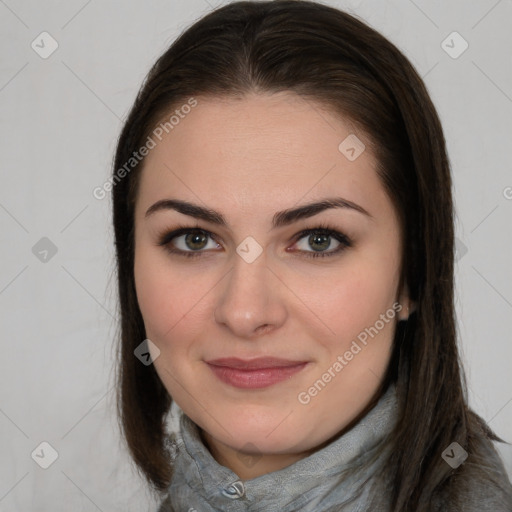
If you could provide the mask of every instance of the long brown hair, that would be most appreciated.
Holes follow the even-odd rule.
[[[121,170],[164,116],[191,97],[240,97],[249,92],[291,91],[353,121],[369,137],[378,162],[378,173],[399,215],[404,243],[402,279],[417,307],[407,323],[400,322],[396,331],[393,356],[386,379],[396,383],[401,415],[391,440],[395,447],[388,468],[392,468],[392,509],[398,511],[427,510],[430,494],[442,488],[449,494],[454,473],[440,455],[454,441],[463,447],[472,457],[456,471],[480,473],[476,439],[483,431],[489,439],[499,440],[480,417],[468,409],[466,384],[458,355],[454,308],[454,238],[451,176],[442,127],[422,79],[401,52],[384,37],[353,16],[331,7],[304,0],[237,1],[212,11],[187,29],[153,65],[124,124],[115,156],[112,194],[120,312],[120,338],[118,373],[118,412],[123,434],[135,463],[155,490],[164,492],[172,476],[172,462],[165,448],[165,419],[172,401],[152,365],[144,366],[134,355],[134,350],[146,337],[134,284],[134,210],[142,161],[120,177]]]

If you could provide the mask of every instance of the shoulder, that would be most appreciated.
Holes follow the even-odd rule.
[[[174,509],[173,509],[171,504],[170,497],[168,496],[160,503],[159,507],[156,512],[174,512]]]
[[[488,512],[512,512],[512,485],[499,455],[491,439],[480,433],[472,439],[469,449],[467,458],[463,464],[454,470],[447,483],[437,495],[433,509],[441,511]]]

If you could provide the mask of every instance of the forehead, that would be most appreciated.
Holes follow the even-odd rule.
[[[366,136],[357,130],[351,122],[313,102],[288,92],[273,94],[253,94],[239,98],[197,98],[197,105],[186,114],[163,135],[146,157],[139,186],[137,210],[146,209],[157,200],[169,196],[204,202],[217,209],[241,208],[247,210],[262,211],[266,205],[276,210],[304,199],[312,200],[337,193],[355,202],[367,202],[364,197],[382,194],[382,187],[375,171],[375,160]],[[356,152],[357,159],[349,158],[355,153],[346,153],[353,145]]]

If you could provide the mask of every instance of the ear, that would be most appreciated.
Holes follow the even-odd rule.
[[[406,283],[404,285],[399,295],[398,302],[402,307],[398,314],[398,319],[401,320],[407,321],[411,313],[415,311],[417,306],[416,302],[411,300],[409,297],[409,291]]]

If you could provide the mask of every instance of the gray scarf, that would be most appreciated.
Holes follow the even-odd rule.
[[[336,511],[353,512],[389,510],[388,495],[384,489],[377,489],[376,471],[380,468],[390,449],[385,442],[397,419],[397,402],[395,385],[391,384],[372,409],[352,428],[323,448],[309,456],[283,469],[248,480],[243,481],[232,471],[216,462],[202,441],[198,427],[183,413],[180,419],[180,434],[177,438],[177,453],[174,466],[174,473],[169,489],[169,498],[159,507],[159,512],[210,512],[214,511],[231,512],[332,512]],[[384,448],[384,453],[373,462],[369,460],[379,448]]]

